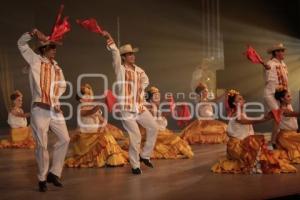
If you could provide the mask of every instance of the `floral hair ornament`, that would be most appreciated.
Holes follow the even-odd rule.
[[[152,94],[157,93],[159,93],[160,92],[158,88],[154,86],[151,86],[149,90],[147,91]]]
[[[238,95],[241,93],[236,90],[232,89],[228,91],[227,95],[232,97],[233,96]]]

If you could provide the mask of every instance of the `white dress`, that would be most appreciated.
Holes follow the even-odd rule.
[[[98,132],[99,128],[101,128],[100,124],[100,120],[99,118],[101,115],[102,114],[101,111],[97,111],[97,112],[91,115],[87,116],[79,116],[78,124],[81,133],[94,133]],[[92,109],[95,104],[87,102],[86,104],[85,102],[81,108],[81,110],[88,110]]]
[[[295,117],[285,117],[282,113],[281,118],[281,120],[279,126],[281,130],[293,131],[297,131],[298,129],[298,125],[297,118]],[[292,111],[293,111],[292,106],[290,105],[288,105],[288,109]]]
[[[212,119],[214,115],[213,106],[208,102],[204,103],[206,102],[202,102],[200,106],[199,107],[199,116],[203,118],[205,118]]]
[[[230,119],[228,124],[227,131],[228,135],[235,138],[242,140],[251,135],[254,135],[254,130],[252,124],[242,124],[238,122],[237,123],[236,117],[232,117],[234,118]],[[247,118],[247,115],[244,113],[240,114],[245,118]]]
[[[27,119],[24,117],[18,117],[14,115],[11,113],[8,114],[8,119],[7,121],[11,128],[20,128],[27,127]]]

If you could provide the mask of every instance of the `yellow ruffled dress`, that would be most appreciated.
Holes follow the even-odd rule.
[[[27,126],[27,119],[25,118],[15,116],[11,113],[9,113],[8,118],[8,122],[11,127],[10,132],[10,139],[4,139],[0,140],[0,149],[3,148],[27,148],[31,149],[35,148],[35,142],[32,136],[32,130],[30,126]]]
[[[192,158],[194,155],[190,145],[169,129],[166,129],[167,123],[166,119],[164,117],[160,117],[155,120],[158,124],[159,128],[159,134],[158,132],[156,143],[151,156],[152,159],[175,159]],[[143,127],[139,126],[142,137],[142,146],[144,145],[146,138],[146,131]],[[123,144],[122,148],[128,150],[129,145],[129,141],[127,138],[127,142]]]
[[[260,167],[261,173],[267,173],[265,174],[276,173],[294,173],[298,171],[294,166],[290,164],[288,160],[282,159],[280,152],[267,150],[265,145],[264,136],[260,135],[252,135],[242,140],[235,138],[230,138],[227,144],[227,158],[221,159],[219,162],[212,166],[211,170],[215,173],[245,173],[249,174],[253,173],[257,173],[256,164],[260,163]]]
[[[279,127],[280,127],[280,131],[277,136],[276,141],[277,147],[278,149],[283,151],[291,162],[299,164],[300,162],[300,135],[297,131],[298,127],[297,118],[293,117],[286,117],[282,115],[281,117],[281,121]],[[289,105],[289,107],[292,111],[291,105]]]
[[[112,166],[110,167],[118,166],[122,166],[128,162],[128,153],[121,148],[115,139],[112,133],[106,127],[101,130],[96,127],[96,128],[92,126],[88,127],[80,127],[80,131],[73,136],[71,141],[72,147],[72,156],[66,159],[65,164],[68,167],[78,168],[97,167]],[[91,125],[95,125],[93,116],[81,117],[84,118],[88,118],[83,120],[86,123],[90,123]]]
[[[109,133],[117,140],[122,140],[126,139],[126,138],[122,130],[115,126],[109,123],[107,123],[106,128]]]
[[[181,138],[188,142],[190,144],[209,144],[226,143],[227,139],[227,132],[226,134],[227,125],[224,123],[220,121],[211,119],[202,120],[196,119],[198,120],[195,120],[182,130],[181,134]],[[212,107],[211,105],[202,105],[204,106],[200,106],[200,116],[207,118],[211,118],[213,114]]]
[[[244,173],[248,174],[255,173],[264,173],[268,174],[273,173],[294,173],[298,170],[294,166],[290,164],[288,160],[282,158],[280,151],[271,151],[267,149],[263,135],[254,135],[254,133],[252,125],[242,125],[237,122],[233,125],[232,120],[230,120],[229,125],[228,133],[230,134],[229,140],[227,144],[227,154],[226,158],[220,159],[217,163],[212,166],[211,170],[215,173]]]

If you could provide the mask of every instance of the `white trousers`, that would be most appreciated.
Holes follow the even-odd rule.
[[[125,111],[121,111],[122,121],[123,126],[128,133],[130,142],[129,149],[129,158],[132,168],[140,168],[140,165],[139,156],[146,159],[150,159],[153,149],[155,145],[158,131],[157,123],[156,123],[154,118],[150,112],[146,109],[145,110],[145,111],[139,114],[134,113]],[[146,129],[146,141],[144,146],[141,152],[140,153],[141,138],[141,134],[138,125],[138,123],[143,127]]]
[[[35,154],[38,166],[38,177],[39,181],[45,181],[47,176],[48,170],[54,174],[60,177],[63,169],[65,157],[67,152],[70,139],[65,121],[62,113],[56,113],[53,111],[46,110],[36,106],[31,109],[31,124],[33,131],[33,135],[35,139],[37,145],[35,150]],[[49,169],[49,155],[47,147],[48,143],[48,133],[49,127],[53,133],[57,136],[58,140],[54,146],[53,153],[53,157],[52,164],[50,170]]]
[[[277,100],[276,100],[274,96],[276,94],[272,94],[272,93],[268,95],[264,95],[264,100],[267,106],[269,112],[270,111],[279,109],[279,104]],[[271,138],[271,143],[274,144],[276,143],[276,139],[278,134],[280,130],[279,131],[279,126],[273,119],[273,128]]]

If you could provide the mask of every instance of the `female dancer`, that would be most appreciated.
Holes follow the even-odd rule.
[[[222,143],[226,142],[227,138],[226,130],[227,126],[226,124],[220,121],[213,119],[214,115],[213,107],[211,103],[208,98],[208,90],[206,85],[200,83],[196,88],[195,92],[199,95],[199,115],[200,119],[197,119],[190,124],[182,131],[181,136],[182,138],[191,144],[199,143],[200,144],[207,144]]]
[[[106,165],[109,166],[122,166],[127,163],[128,157],[127,152],[123,151],[114,138],[109,128],[105,126],[106,120],[102,117],[99,105],[95,105],[94,103],[92,87],[86,84],[81,87],[81,97],[77,97],[81,104],[79,118],[78,123],[80,131],[72,138],[72,142],[73,146],[72,156],[68,158],[65,162],[67,167],[102,167]]]
[[[16,90],[10,97],[12,102],[12,107],[8,115],[8,119],[7,121],[9,125],[11,128],[10,133],[11,137],[11,141],[5,139],[0,141],[0,148],[34,148],[35,144],[35,143],[32,137],[32,132],[31,128],[27,125],[27,118],[29,118],[30,114],[28,113],[24,113],[23,108],[22,110],[23,99],[23,95],[20,91]]]
[[[244,100],[240,93],[234,90],[230,90],[228,93],[228,104],[232,110],[232,115],[230,120],[229,120],[227,132],[228,132],[229,140],[227,144],[227,159],[222,159],[212,167],[212,171],[216,173],[271,173],[292,172],[296,172],[296,168],[283,159],[280,159],[280,154],[267,150],[265,141],[263,135],[254,135],[254,132],[252,124],[261,123],[271,119],[273,114],[269,113],[262,119],[256,120],[250,120],[246,114],[243,110],[245,101]]]

